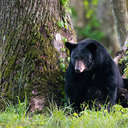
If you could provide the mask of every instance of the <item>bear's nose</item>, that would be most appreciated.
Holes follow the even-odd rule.
[[[77,60],[75,63],[75,72],[78,73],[82,73],[86,68],[86,67],[83,61],[81,60]]]

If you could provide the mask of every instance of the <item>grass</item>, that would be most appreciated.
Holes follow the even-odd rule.
[[[56,107],[55,106],[48,109],[47,110],[45,113],[41,114],[35,114],[31,115],[30,112],[27,116],[26,113],[27,109],[25,103],[20,103],[16,106],[14,106],[10,105],[5,111],[0,113],[0,128],[128,128],[128,108],[123,108],[122,106],[118,105],[116,105],[114,106],[112,111],[108,113],[107,110],[106,110],[103,108],[99,111],[92,110],[86,109],[79,114],[79,115],[76,113],[71,113],[71,108],[62,108],[60,109]]]

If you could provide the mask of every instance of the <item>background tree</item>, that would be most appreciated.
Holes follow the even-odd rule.
[[[123,74],[123,77],[128,78],[128,65],[127,52],[126,50],[128,46],[127,43],[128,45],[128,37],[127,39],[128,33],[128,23],[127,25],[128,19],[128,14],[127,12],[128,8],[127,3],[128,1],[126,0],[111,0],[113,11],[115,22],[118,34],[118,38],[120,43],[122,47],[122,52],[121,50],[119,54],[115,59],[119,66],[122,74]],[[128,90],[128,86],[127,89],[121,88],[123,89],[119,88],[118,92],[118,96],[121,102],[120,102],[122,106],[127,107],[128,107]],[[125,85],[127,86],[128,84],[126,81]]]
[[[120,50],[120,43],[117,37],[117,33],[115,27],[114,18],[112,14],[112,8],[110,5],[110,1],[100,0],[91,0],[93,1],[86,0],[82,0],[78,2],[77,0],[71,0],[72,14],[73,23],[78,36],[78,40],[80,40],[84,38],[91,38],[96,39],[102,42],[106,48],[110,51],[111,55],[115,55],[116,52]]]
[[[65,52],[64,43],[67,40],[72,42],[76,42],[75,33],[71,21],[69,13],[69,9],[68,5],[70,0],[28,0],[30,1],[24,0],[1,0],[0,3],[0,48],[1,55],[0,58],[0,84],[1,90],[0,94],[2,98],[0,102],[4,103],[5,98],[10,101],[17,102],[17,95],[22,102],[26,94],[30,102],[31,110],[32,112],[36,109],[41,110],[47,104],[49,99],[52,99],[52,95],[56,101],[61,98],[62,98],[63,94],[62,90],[63,86],[63,79],[62,75],[65,68],[65,61],[67,61]]]
[[[100,26],[101,31],[104,33],[104,39],[103,41],[105,45],[111,52],[111,54],[115,56],[115,52],[116,53],[120,50],[121,46],[120,48],[120,43],[118,39],[117,31],[116,30],[116,26],[114,21],[114,17],[112,13],[112,7],[109,5],[111,4],[109,0],[105,1],[107,0],[97,0],[99,1],[98,3],[98,7],[96,11],[98,13],[96,13],[101,25]]]
[[[118,37],[121,44],[123,46],[124,43],[128,34],[128,26],[127,22],[128,20],[127,5],[127,1],[125,0],[111,0],[112,5],[113,9],[113,12],[115,20],[116,28],[117,26]]]
[[[127,22],[125,20],[127,13],[126,4],[124,1],[114,1],[115,3],[113,4],[115,5],[111,6],[112,3],[110,1],[100,0],[90,0],[92,1],[86,0],[81,0],[78,5],[77,1],[78,2],[77,0],[72,0],[73,19],[75,19],[74,25],[78,35],[78,39],[86,38],[90,37],[91,38],[96,39],[104,43],[105,47],[110,51],[111,55],[113,55],[115,58],[115,53],[117,53],[121,48],[121,44],[122,46],[126,38],[127,24]],[[128,98],[127,97],[128,92],[127,89],[119,89],[118,93],[118,97],[120,100],[122,105],[126,107],[127,105]],[[125,60],[125,63],[121,64],[121,67],[125,68],[125,64],[126,66],[128,64],[128,60],[127,62],[127,64]],[[113,11],[116,10],[115,15],[113,17],[112,8],[114,6],[115,9]],[[116,60],[119,62],[119,58],[121,58],[122,57],[122,54],[120,54],[121,56],[117,56]],[[128,74],[128,66],[125,71],[126,73],[124,74]],[[123,37],[119,38],[121,39],[120,41],[118,37],[122,35]],[[120,30],[118,30],[118,36],[117,33],[116,28]],[[121,73],[125,72],[124,71],[123,72],[121,68]],[[128,43],[128,40],[125,42]],[[115,21],[118,20],[118,22]],[[119,2],[118,4],[116,3]]]
[[[85,17],[85,11],[84,4],[84,0],[80,0],[79,2],[76,0],[71,0],[71,4],[72,14],[72,19],[74,26],[74,27],[79,28],[77,27],[81,28],[85,27],[86,22]],[[80,38],[82,37],[77,37]]]

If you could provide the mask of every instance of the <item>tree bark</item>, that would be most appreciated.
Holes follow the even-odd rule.
[[[128,32],[128,27],[127,20],[128,22],[127,7],[126,0],[111,0],[113,9],[113,13],[115,18],[115,22],[117,27],[117,29],[119,40],[122,46],[123,46],[124,43],[126,39]]]
[[[126,5],[127,3],[126,7],[127,5],[127,12],[128,10],[128,0],[126,0]]]
[[[120,43],[118,39],[115,25],[114,20],[114,18],[112,14],[112,9],[110,5],[110,1],[103,0],[99,0],[98,5],[97,12],[97,16],[99,20],[101,25],[100,26],[102,32],[103,32],[105,36],[104,43],[106,47],[107,45],[107,48],[112,49],[112,55],[116,55],[114,54],[117,53],[120,49]]]
[[[114,59],[114,60],[118,65],[120,69],[121,74],[124,75],[121,77],[124,77],[124,83],[125,87],[123,88],[119,88],[118,91],[118,98],[120,102],[120,104],[124,107],[128,107],[128,79],[126,79],[126,74],[124,73],[124,69],[127,68],[127,59],[122,59],[127,57],[126,51],[127,52],[128,36],[128,23],[127,25],[128,17],[127,9],[128,5],[128,0],[110,0],[112,1],[113,11],[115,19],[116,27],[117,25],[117,30],[119,38],[119,40],[122,46],[122,49]],[[120,64],[120,60],[122,60],[121,62]]]
[[[64,39],[72,42],[76,42],[75,32],[74,32],[70,17],[69,13],[68,15],[66,4],[58,0],[29,0],[31,1],[23,0],[0,0],[0,34],[2,37],[0,40],[1,60],[0,71],[0,75],[1,81],[0,79],[1,94],[0,92],[1,97],[14,102],[15,104],[17,101],[17,95],[21,101],[25,98],[25,94],[30,102],[30,110],[34,111],[35,109],[42,110],[46,104],[47,105],[49,100],[51,100],[53,95],[54,100],[56,101],[63,97],[63,90],[62,92],[64,81],[63,76],[63,72],[60,67],[60,65],[63,65],[63,69],[67,60],[66,53],[64,47]]]

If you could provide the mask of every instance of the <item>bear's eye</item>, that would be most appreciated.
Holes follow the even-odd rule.
[[[74,56],[74,59],[79,59],[79,57],[78,56]]]

